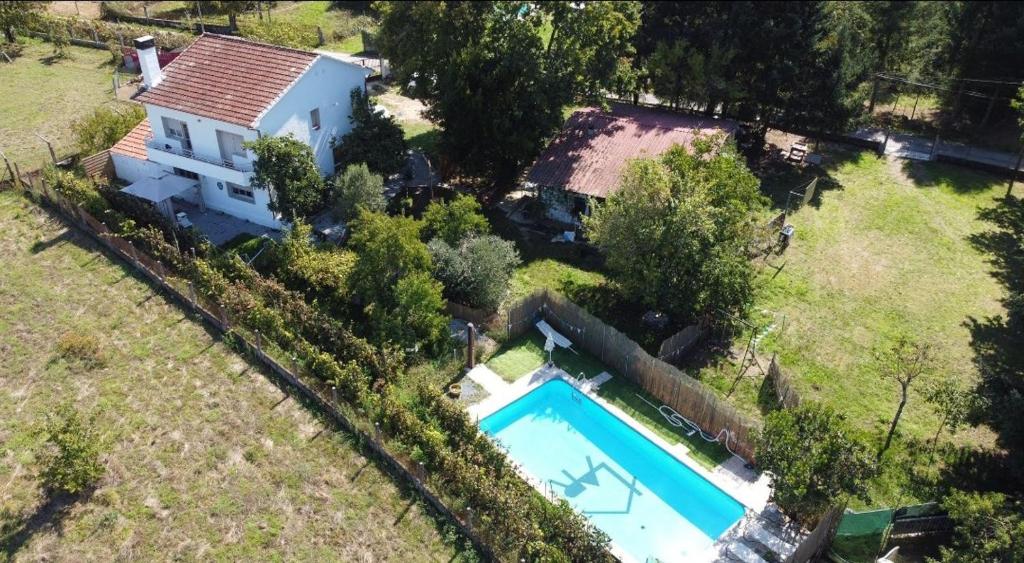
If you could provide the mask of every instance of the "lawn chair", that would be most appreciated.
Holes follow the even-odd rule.
[[[547,338],[549,338],[559,347],[568,349],[578,355],[577,351],[573,349],[573,345],[570,340],[555,330],[544,320],[540,320],[535,325],[538,330]]]

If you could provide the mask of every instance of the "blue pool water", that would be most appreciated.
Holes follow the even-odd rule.
[[[545,483],[606,533],[617,547],[641,562],[653,557],[665,561],[685,560],[703,552],[724,532],[743,516],[744,509],[741,504],[593,401],[561,380],[551,380],[481,421],[479,427],[508,449],[510,456],[531,476]]]

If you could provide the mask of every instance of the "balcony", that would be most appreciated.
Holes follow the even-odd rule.
[[[183,148],[177,139],[158,139],[152,136],[146,139],[147,152],[149,160],[161,164],[186,170],[225,181],[240,185],[248,185],[253,167],[252,163],[248,158],[236,156],[231,160],[201,154],[191,149]]]

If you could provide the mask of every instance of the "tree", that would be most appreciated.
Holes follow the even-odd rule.
[[[14,29],[18,27],[23,27],[39,16],[42,10],[50,2],[36,1],[8,0],[0,0],[0,28],[4,32],[4,37],[7,43],[12,43],[16,40]]]
[[[382,178],[370,172],[366,164],[351,164],[344,171],[341,176],[335,178],[334,183],[335,202],[334,209],[338,216],[347,221],[354,219],[361,208],[373,212],[383,212],[387,204],[383,193],[384,187]]]
[[[322,207],[326,193],[325,186],[310,147],[290,135],[275,137],[269,136],[245,143],[246,148],[253,150],[257,158],[251,183],[254,188],[271,190],[271,210],[282,214],[287,220],[310,216]]]
[[[368,94],[361,88],[354,88],[350,94],[352,111],[350,118],[353,128],[337,141],[336,156],[336,166],[343,166],[364,163],[372,172],[388,176],[399,171],[404,166],[406,145],[402,128],[395,122],[394,118],[372,108]]]
[[[649,76],[654,94],[676,106],[695,107],[710,114],[720,111],[760,125],[756,130],[762,138],[769,123],[816,129],[844,126],[859,108],[853,95],[870,67],[864,40],[866,21],[859,3],[834,2],[761,3],[739,2],[646,3],[641,31],[636,35],[637,61]]]
[[[851,495],[863,496],[866,492],[866,483],[877,471],[866,444],[857,439],[852,438],[844,417],[825,406],[809,402],[796,408],[773,411],[766,417],[763,428],[757,439],[757,460],[761,468],[772,474],[773,500],[787,513],[803,522],[812,522],[840,498]]]
[[[276,265],[275,275],[290,288],[300,290],[329,308],[336,314],[343,313],[349,301],[350,295],[349,278],[354,268],[356,258],[353,252],[329,244],[320,249],[311,242],[312,228],[304,221],[298,218],[288,230],[280,243],[271,247],[268,252],[273,256],[272,262]]]
[[[443,285],[448,298],[467,305],[489,311],[496,310],[507,292],[513,272],[520,262],[519,254],[513,243],[493,235],[469,235],[454,248],[440,238],[433,239],[428,245],[434,262],[434,275]]]
[[[420,239],[420,224],[412,218],[399,216],[394,217],[362,210],[352,225],[350,244],[357,256],[350,280],[350,287],[363,308],[375,337],[380,342],[391,341],[410,349],[422,345],[433,347],[441,342],[444,333],[436,331],[440,323],[447,323],[443,310],[442,287],[437,283],[428,283],[432,265],[428,248]]]
[[[466,195],[459,195],[449,202],[433,202],[428,205],[423,214],[424,227],[423,234],[426,239],[439,238],[451,246],[457,246],[462,239],[469,235],[490,232],[490,225],[486,218],[481,212],[481,207],[476,198]]]
[[[992,492],[982,493],[971,493],[954,490],[941,502],[955,524],[952,546],[940,547],[941,562],[950,563],[1024,562],[1024,506],[1018,501],[1013,501],[1001,494]]]
[[[892,346],[883,352],[876,355],[880,375],[883,380],[893,381],[899,384],[900,392],[900,401],[895,414],[892,420],[884,443],[878,452],[877,457],[879,461],[890,446],[909,396],[909,387],[920,377],[930,372],[933,360],[931,345],[912,341],[905,337],[899,337]]]
[[[562,110],[572,103],[601,102],[604,89],[611,88],[621,76],[621,58],[631,56],[630,40],[639,21],[639,4],[635,2],[397,2],[377,4],[382,16],[377,46],[389,60],[398,83],[408,85],[412,95],[427,102],[427,116],[441,127],[439,147],[447,161],[467,174],[503,181],[514,180],[515,172],[538,154],[546,139],[563,123]]]
[[[110,148],[137,126],[146,116],[144,108],[139,105],[131,105],[122,107],[100,106],[91,113],[72,123],[71,129],[76,139],[76,144],[80,153],[85,156],[91,155]]]
[[[959,428],[966,424],[971,413],[982,406],[983,400],[975,391],[966,388],[954,379],[944,379],[934,383],[926,392],[925,398],[940,418],[940,423],[933,439],[933,448],[937,443],[938,439],[943,430],[948,428],[950,432],[955,434]]]
[[[48,417],[45,428],[46,438],[45,446],[39,456],[42,467],[41,480],[48,490],[72,494],[76,494],[91,487],[103,474],[104,468],[100,460],[100,444],[98,436],[93,428],[94,417],[83,420],[75,409],[69,404],[64,404]]]
[[[705,137],[694,140],[692,152],[683,147],[674,147],[657,160],[643,160],[631,162],[623,176],[620,189],[602,203],[594,203],[591,216],[584,219],[584,226],[590,239],[603,253],[612,276],[627,298],[686,319],[710,316],[720,319],[733,315],[743,317],[753,299],[753,268],[744,251],[752,233],[752,221],[764,204],[758,181],[747,168],[731,143],[725,143],[721,137]]]

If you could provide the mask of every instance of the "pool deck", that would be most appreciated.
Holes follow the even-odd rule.
[[[747,468],[744,460],[735,456],[719,465],[713,470],[709,470],[689,456],[689,449],[682,443],[671,444],[618,408],[597,395],[598,388],[607,378],[596,377],[592,380],[580,381],[559,368],[544,366],[509,383],[485,365],[480,363],[467,373],[468,377],[486,390],[490,394],[488,398],[467,408],[468,414],[476,423],[547,382],[556,379],[563,379],[632,428],[698,474],[731,496],[746,508],[747,515],[721,537],[707,554],[707,561],[719,560],[722,550],[727,543],[742,537],[743,529],[749,521],[756,519],[767,508],[771,492],[769,476]],[[533,483],[540,490],[544,491],[543,486]]]

